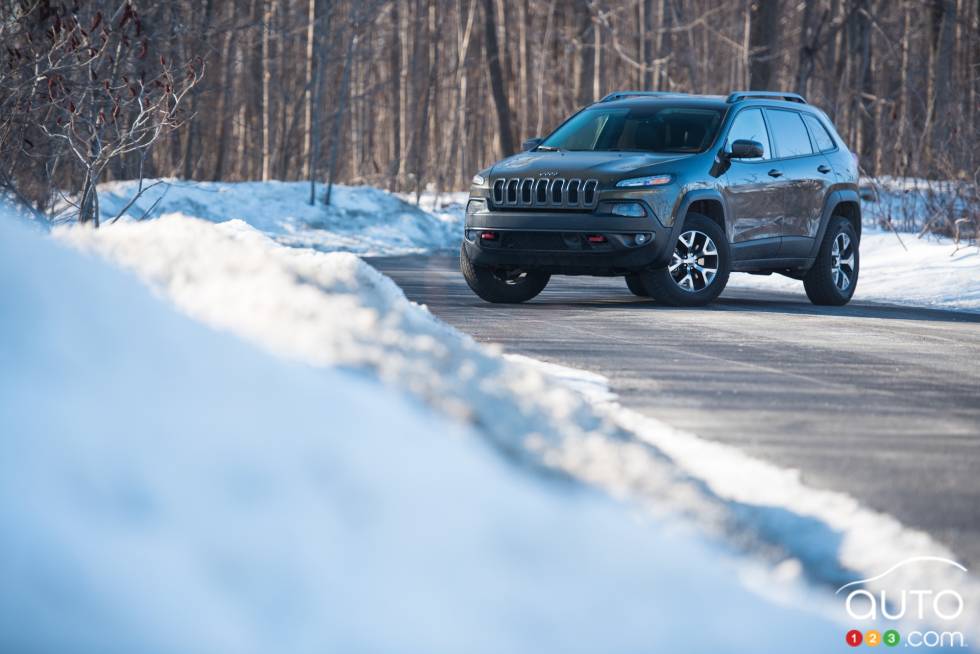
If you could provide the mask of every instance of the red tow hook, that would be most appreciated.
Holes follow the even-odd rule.
[[[591,235],[587,235],[587,239],[589,243],[605,243],[607,240],[605,236],[596,234]]]
[[[485,231],[480,233],[480,239],[484,240],[492,241],[497,239],[497,233],[492,231]]]

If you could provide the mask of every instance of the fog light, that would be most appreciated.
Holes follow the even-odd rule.
[[[642,233],[638,234],[636,234],[634,238],[637,245],[641,245],[647,242],[647,235]]]
[[[620,202],[616,203],[612,203],[608,210],[613,215],[627,217],[642,217],[646,215],[646,212],[642,204],[635,202]]]

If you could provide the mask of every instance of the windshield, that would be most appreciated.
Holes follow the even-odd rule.
[[[676,153],[695,153],[705,151],[713,141],[722,118],[721,110],[698,108],[670,107],[647,107],[626,108],[595,108],[582,111],[559,128],[541,144],[541,148],[558,148],[571,151],[634,151]]]

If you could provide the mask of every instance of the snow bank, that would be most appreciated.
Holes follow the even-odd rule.
[[[889,232],[866,231],[861,238],[861,265],[858,284],[854,298],[903,305],[974,311],[980,311],[980,248],[973,246],[957,249],[951,240],[938,237],[918,237],[906,233],[899,237]],[[802,283],[779,275],[761,276],[738,274],[730,278],[729,286],[733,288],[757,288],[804,293]]]
[[[359,365],[360,372],[288,362],[176,314],[127,276],[0,219],[0,425],[0,652],[422,652],[773,651],[791,643],[796,652],[825,652],[841,638],[842,628],[804,611],[821,602],[809,595],[790,609],[748,592],[736,580],[750,569],[687,533],[629,519],[623,508],[555,479],[530,479],[489,451],[468,428],[447,421],[362,371],[405,374],[405,385],[421,384],[443,365],[448,379],[438,390],[458,399],[477,390],[481,372],[488,386],[469,401],[494,407],[473,420],[519,424],[514,414],[550,411],[544,430],[578,412],[575,393],[484,353],[407,302],[392,284],[350,255],[303,253],[278,246],[240,222],[213,224],[172,216],[148,223],[62,233],[64,239],[126,261],[189,312],[295,358]],[[516,404],[521,387],[543,394],[547,409]],[[508,387],[509,403],[490,391],[500,383]]]
[[[893,519],[867,510],[844,494],[816,492],[803,486],[795,474],[750,459],[732,449],[714,445],[606,403],[608,392],[599,376],[503,358],[435,319],[423,308],[409,302],[392,282],[351,255],[322,253],[281,247],[241,222],[214,224],[170,215],[154,222],[122,224],[98,232],[74,228],[60,231],[59,236],[80,247],[95,250],[135,270],[188,313],[212,325],[239,334],[265,348],[297,360],[361,369],[473,425],[496,447],[524,466],[568,476],[634,502],[658,516],[686,516],[711,533],[759,550],[782,571],[797,570],[835,587],[894,563],[894,557],[942,551],[926,534],[905,529]],[[756,470],[760,483],[747,486],[738,482],[746,468]],[[736,473],[716,478],[725,469]],[[805,604],[821,604],[811,597]]]
[[[230,183],[188,182],[177,180],[146,180],[143,187],[147,189],[123,215],[130,219],[179,214],[216,222],[241,220],[286,245],[309,247],[327,251],[346,251],[368,256],[396,255],[435,249],[456,248],[461,238],[463,207],[455,206],[460,194],[442,195],[437,207],[431,194],[424,195],[422,204],[432,210],[426,211],[399,197],[371,187],[333,186],[330,206],[321,204],[326,188],[319,183],[316,187],[317,205],[309,205],[310,185],[302,182],[252,182]],[[138,183],[134,181],[103,183],[99,186],[102,221],[109,221],[123,211],[137,193]]]

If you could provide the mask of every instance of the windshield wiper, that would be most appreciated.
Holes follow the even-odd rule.
[[[540,145],[535,148],[537,151],[550,152],[560,152],[561,148],[554,146]]]

